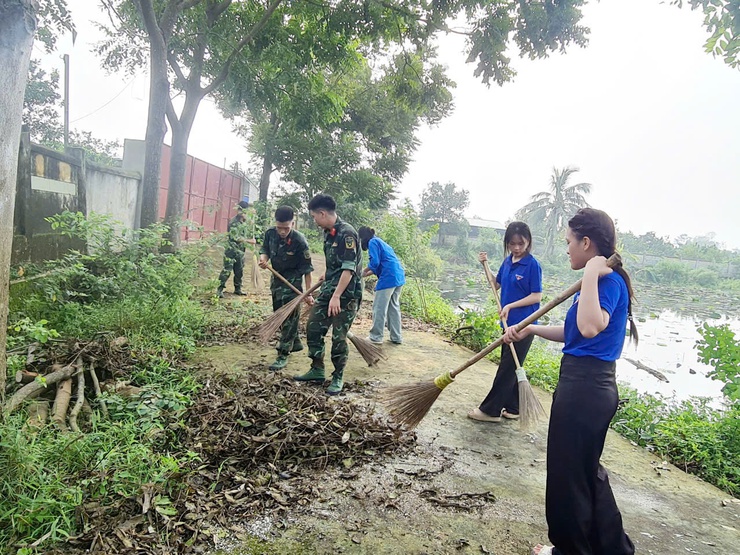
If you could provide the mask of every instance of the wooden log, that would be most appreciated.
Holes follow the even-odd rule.
[[[30,403],[29,402],[28,411],[29,417],[26,425],[30,428],[37,429],[41,428],[45,425],[48,418],[49,410],[49,402],[45,400],[36,400]]]
[[[39,374],[35,372],[31,372],[24,370],[20,370],[16,372],[15,379],[16,383],[27,384],[33,382]]]
[[[84,371],[77,374],[77,398],[74,406],[70,413],[69,424],[72,431],[79,433],[79,428],[77,422],[78,416],[83,407],[85,400],[84,392],[85,388],[85,374]],[[78,366],[82,367],[82,361],[78,358]]]
[[[655,377],[661,381],[668,383],[669,381],[665,375],[659,371],[651,368],[640,362],[626,357],[624,357],[624,361],[625,360],[639,369],[647,372]]]
[[[56,423],[61,430],[66,432],[68,429],[66,423],[66,416],[71,397],[72,387],[72,382],[71,377],[60,382],[57,388],[55,400],[53,405],[51,418],[52,422]]]
[[[25,401],[33,398],[38,395],[52,385],[69,378],[75,374],[78,370],[75,366],[70,365],[55,371],[50,374],[43,376],[43,380],[36,380],[24,386],[13,395],[6,403],[4,410],[5,414],[10,414],[20,406]]]

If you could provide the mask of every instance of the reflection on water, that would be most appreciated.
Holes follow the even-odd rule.
[[[642,392],[655,393],[681,400],[694,396],[710,397],[716,400],[715,405],[719,406],[722,397],[721,388],[723,384],[705,376],[711,368],[699,362],[695,345],[700,336],[696,329],[706,321],[711,325],[729,324],[736,336],[740,336],[740,315],[737,311],[740,305],[735,295],[728,295],[721,292],[660,287],[640,284],[637,293],[639,301],[635,308],[640,339],[638,348],[628,344],[626,339],[623,355],[617,363],[617,379]],[[452,273],[445,277],[440,284],[443,296],[456,307],[467,308],[481,308],[489,298],[485,284],[480,274],[471,270]],[[670,382],[666,383],[627,362],[626,358],[637,361],[664,374]],[[551,322],[561,322],[571,301],[567,301],[549,313]],[[566,289],[559,284],[549,287],[545,284],[545,293]]]

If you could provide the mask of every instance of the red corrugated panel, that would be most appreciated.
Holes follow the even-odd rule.
[[[195,194],[201,197],[205,197],[206,181],[208,179],[209,165],[201,160],[197,159],[194,159],[193,170],[190,189],[191,193]]]

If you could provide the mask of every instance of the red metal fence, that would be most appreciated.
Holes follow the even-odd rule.
[[[242,199],[242,177],[237,174],[188,155],[186,164],[184,210],[183,218],[202,227],[202,231],[183,228],[182,235],[183,240],[196,239],[214,232],[226,232],[228,222],[236,213],[235,205]],[[169,169],[171,150],[168,145],[163,146],[159,195],[159,217],[164,218],[166,209],[169,177]]]

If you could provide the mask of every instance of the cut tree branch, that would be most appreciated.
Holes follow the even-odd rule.
[[[5,414],[10,414],[22,404],[25,400],[30,399],[40,394],[41,392],[46,390],[48,386],[70,378],[79,370],[74,366],[70,365],[55,371],[48,375],[43,376],[43,380],[36,380],[26,385],[17,391],[8,401],[5,406]]]

